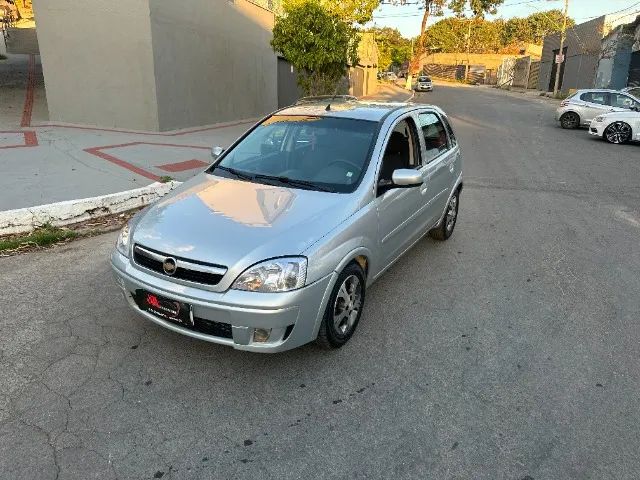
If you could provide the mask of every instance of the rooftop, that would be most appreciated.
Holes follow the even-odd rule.
[[[413,103],[391,102],[355,101],[338,98],[334,99],[329,98],[310,101],[305,101],[299,104],[280,110],[277,115],[323,116],[329,116],[337,118],[347,118],[359,120],[378,121],[382,120],[388,113],[405,108],[412,107]]]

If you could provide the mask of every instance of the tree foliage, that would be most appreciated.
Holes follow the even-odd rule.
[[[329,12],[337,15],[346,22],[354,24],[354,23],[363,24],[371,20],[373,12],[379,5],[380,0],[319,0],[320,4]],[[307,0],[285,0],[284,5],[285,8],[299,6],[305,3]]]
[[[337,14],[330,11],[321,4],[319,0],[307,0],[284,6],[284,14],[276,19],[271,44],[274,51],[281,53],[299,72],[298,83],[307,95],[335,94],[349,64],[357,64],[358,33],[350,23],[344,20]]]
[[[563,20],[563,12],[557,9],[544,12],[537,12],[525,18],[513,18],[506,21],[504,26],[503,37],[503,43],[508,44],[519,43],[531,43],[540,44],[545,36],[558,31],[562,28]],[[567,24],[568,27],[575,25],[574,20],[569,18]]]
[[[503,0],[449,0],[447,3],[448,8],[461,16],[466,8],[470,9],[475,17],[482,17],[487,13],[495,14],[498,6],[505,2]]]
[[[410,60],[411,56],[411,40],[404,38],[397,29],[388,27],[382,28],[373,28],[368,31],[374,33],[378,50],[378,65],[381,70],[388,70],[391,66],[399,67]]]
[[[505,21],[501,19],[490,21],[480,18],[468,19],[460,17],[449,17],[438,22],[426,30],[424,46],[426,51],[457,52],[466,51],[467,37],[469,30],[469,22],[471,22],[471,34],[469,44],[471,53],[512,53],[518,50],[521,45],[526,43],[541,44],[543,37],[559,30],[562,25],[562,12],[555,10],[536,13],[524,18],[513,18]],[[568,25],[574,25],[574,21],[568,18]]]
[[[418,60],[427,49],[426,40],[426,32],[428,19],[432,10],[441,12],[444,7],[446,7],[453,11],[458,17],[462,17],[464,12],[467,8],[471,10],[475,18],[482,18],[485,13],[496,13],[497,6],[505,2],[503,0],[424,0],[425,11],[422,20],[420,35],[418,39],[417,48],[417,54],[414,58],[412,63],[411,70],[415,70],[417,67]]]
[[[499,21],[490,22],[482,19],[470,19],[451,17],[439,21],[427,30],[425,46],[427,51],[454,52],[466,52],[467,36],[471,25],[471,34],[469,45],[471,53],[495,53],[500,51],[503,47],[501,34],[503,22]]]

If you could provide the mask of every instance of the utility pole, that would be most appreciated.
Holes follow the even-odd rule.
[[[566,36],[567,21],[568,15],[569,0],[565,0],[564,16],[560,39],[559,57],[553,60],[556,62],[556,73],[554,85],[554,97],[556,97],[558,93],[559,89],[559,85],[561,69],[562,64],[566,60],[563,53]],[[558,60],[563,60],[560,62],[556,61]]]
[[[407,90],[411,90],[412,86],[412,67],[414,51],[414,40],[412,37],[411,44],[411,50],[410,59],[407,71],[406,80],[405,86]]]
[[[470,17],[468,25],[468,31],[467,36],[466,49],[467,63],[465,71],[465,82],[468,81],[468,77],[470,68],[470,43],[471,35],[472,17]]]

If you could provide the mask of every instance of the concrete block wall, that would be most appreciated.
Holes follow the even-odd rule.
[[[257,117],[276,109],[278,104],[277,91],[277,58],[269,45],[275,16],[272,12],[245,0],[190,0],[186,2],[171,0],[151,0],[150,12],[159,124],[160,130],[165,130]]]
[[[269,44],[274,20],[274,13],[246,0],[190,0],[186,2],[171,0],[140,0],[125,3],[112,0],[33,0],[51,121],[153,131],[176,129],[259,116],[277,108],[277,60]]]
[[[118,2],[111,0],[33,0],[42,63],[45,80],[50,120],[73,123],[144,130],[159,130],[148,1]]]

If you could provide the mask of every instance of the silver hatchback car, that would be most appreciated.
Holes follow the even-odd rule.
[[[594,118],[604,114],[615,112],[626,112],[633,110],[640,109],[640,100],[636,98],[629,93],[621,91],[602,89],[590,89],[588,90],[579,90],[561,102],[559,107],[556,112],[556,119],[560,124],[562,128],[569,129],[577,128],[581,126],[589,126]]]
[[[165,198],[137,214],[121,232],[111,258],[112,268],[126,300],[135,311],[163,327],[192,337],[255,352],[277,352],[297,347],[315,339],[324,347],[339,348],[352,336],[363,310],[367,288],[428,231],[436,239],[447,240],[455,228],[462,185],[462,162],[460,148],[445,114],[436,106],[325,100],[292,106],[274,113],[255,125],[227,150],[213,148],[214,162],[206,171],[190,179]]]

